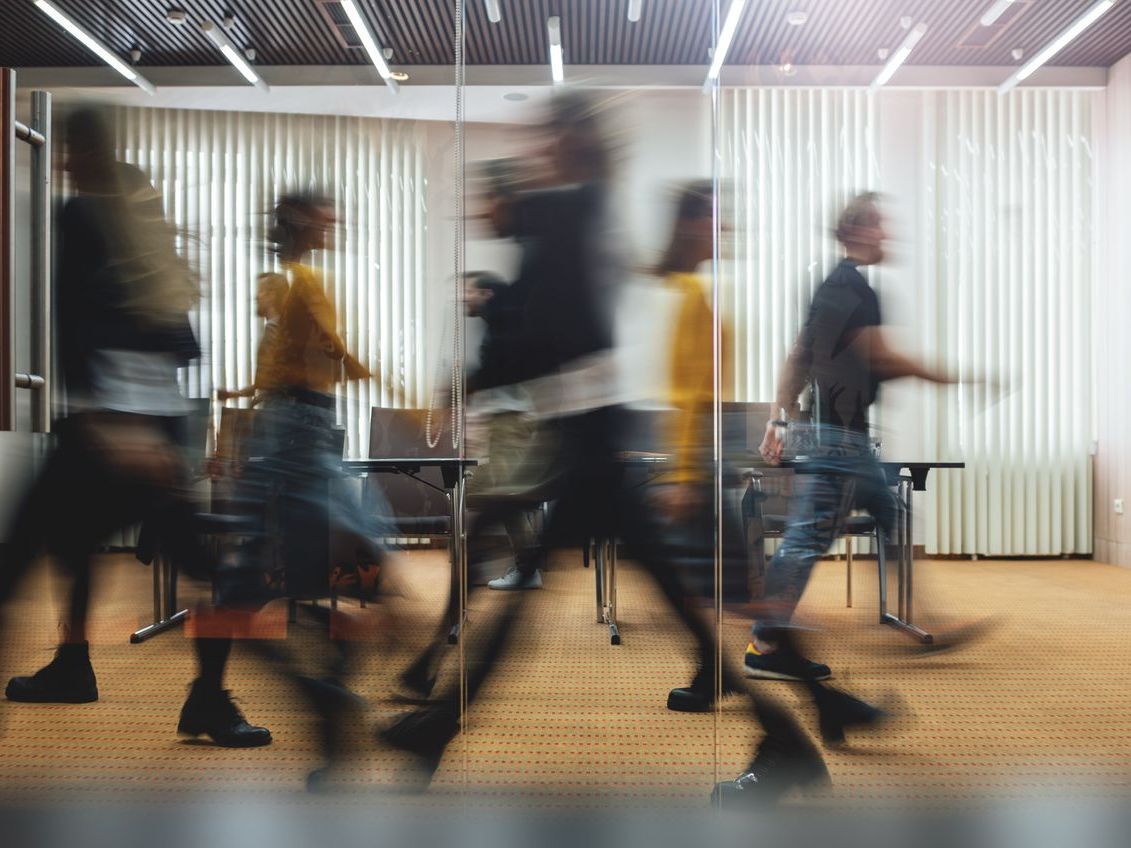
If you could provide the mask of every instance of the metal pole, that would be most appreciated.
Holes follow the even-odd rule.
[[[15,381],[14,346],[14,215],[15,141],[15,71],[0,68],[0,431],[10,431],[15,429],[14,399]]]
[[[54,388],[52,345],[52,246],[51,242],[52,160],[51,94],[44,91],[34,91],[32,95],[32,129],[43,138],[43,142],[33,149],[31,180],[31,370],[42,377],[46,384],[34,391],[32,398],[31,421],[33,432],[49,433],[51,418],[51,399]]]

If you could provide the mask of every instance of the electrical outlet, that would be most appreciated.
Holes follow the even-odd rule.
[[[1113,500],[1113,507],[1115,514],[1120,515],[1124,515],[1124,501],[1121,497]]]

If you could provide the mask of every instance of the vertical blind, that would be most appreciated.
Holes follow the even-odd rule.
[[[1091,299],[1096,257],[1093,230],[1093,92],[1024,89],[1004,97],[985,91],[930,92],[922,94],[923,148],[908,153],[929,162],[930,185],[908,186],[926,223],[912,246],[926,271],[916,329],[940,362],[1002,376],[1012,392],[998,403],[991,387],[924,392],[923,437],[929,457],[966,461],[966,471],[932,477],[935,498],[918,502],[934,511],[926,519],[928,551],[946,554],[1039,555],[1091,552]],[[783,89],[731,89],[722,93],[721,172],[727,185],[724,219],[733,227],[733,255],[720,276],[723,315],[732,327],[734,394],[738,401],[772,401],[778,373],[815,289],[837,251],[829,235],[838,208],[854,193],[881,184],[875,96],[859,90]]]
[[[831,269],[838,253],[831,235],[837,213],[850,197],[874,185],[876,173],[872,145],[872,103],[865,92],[846,89],[726,89],[721,118],[722,178],[726,187],[723,219],[732,230],[732,253],[721,277],[722,314],[734,323],[732,361],[735,400],[755,402],[773,401],[778,374],[808,308],[812,293]]]
[[[163,194],[168,217],[180,233],[181,248],[201,278],[203,295],[196,316],[204,357],[184,374],[186,394],[206,398],[216,387],[233,388],[250,384],[262,321],[255,316],[254,293],[257,274],[279,269],[266,238],[275,199],[288,190],[318,191],[332,197],[336,214],[335,248],[314,258],[339,312],[341,332],[349,349],[372,371],[373,379],[348,384],[338,393],[338,420],[345,428],[348,455],[365,455],[368,448],[369,411],[372,406],[417,405],[425,396],[425,361],[421,350],[426,331],[427,214],[424,135],[419,122],[344,117],[136,108],[121,108],[118,114],[119,156],[143,169]]]
[[[1092,539],[1091,467],[1092,399],[1091,291],[1097,262],[1093,228],[1094,154],[1093,115],[1096,93],[1040,89],[1015,91],[1004,97],[978,90],[928,94],[928,120],[935,120],[934,250],[934,311],[922,319],[932,323],[943,361],[972,363],[981,371],[1003,377],[1010,392],[997,403],[992,386],[938,394],[938,451],[968,462],[964,474],[938,476],[936,548],[939,552],[997,555],[1040,555],[1090,552]]]

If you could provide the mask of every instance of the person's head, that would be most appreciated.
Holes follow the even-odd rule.
[[[879,206],[881,197],[872,191],[855,196],[843,210],[838,217],[835,233],[837,239],[843,247],[847,257],[862,265],[870,265],[880,263],[884,258],[884,243],[886,239],[883,217]]]
[[[465,312],[468,317],[482,317],[488,303],[506,287],[506,283],[500,278],[488,272],[477,271],[466,274],[465,297]]]
[[[714,188],[709,179],[687,183],[679,192],[676,199],[674,219],[669,243],[657,270],[661,275],[676,272],[691,272],[712,256],[714,232],[713,211]]]
[[[543,129],[549,134],[549,156],[556,180],[564,183],[603,181],[610,176],[610,155],[598,104],[584,92],[573,90],[557,94],[551,102],[549,115]]]
[[[71,177],[78,193],[115,194],[119,192],[118,180],[119,172],[115,154],[115,140],[113,126],[104,108],[93,106],[82,106],[69,113],[65,118],[63,124],[65,143],[64,168]]]
[[[332,248],[332,231],[335,223],[333,202],[329,198],[311,192],[307,193],[293,193],[282,196],[277,203],[273,215],[273,223],[269,235],[279,256],[284,259],[298,260],[313,251]]]
[[[276,318],[281,314],[284,300],[290,286],[285,275],[272,272],[259,274],[257,279],[256,298],[256,306],[257,316],[268,320]]]

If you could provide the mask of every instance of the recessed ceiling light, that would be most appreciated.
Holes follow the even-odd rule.
[[[510,92],[503,95],[503,99],[513,102],[522,102],[528,100],[528,95],[520,92]]]
[[[803,26],[809,21],[809,12],[799,10],[788,13],[786,20],[792,26]]]
[[[790,62],[786,62],[779,66],[779,70],[782,75],[788,77],[796,74],[796,67]]]
[[[169,8],[166,13],[166,18],[168,22],[174,25],[183,25],[187,19],[187,13],[182,9],[174,7],[175,8]]]
[[[890,54],[890,50],[887,48],[879,48],[877,51],[877,55],[880,61],[885,61],[889,58]]]
[[[1016,61],[1021,61],[1024,57],[1025,53],[1023,49],[1019,48],[1016,48],[1011,51],[1012,58]]]
[[[403,71],[390,71],[390,78],[398,82],[404,82],[408,80],[410,76],[407,72]]]

